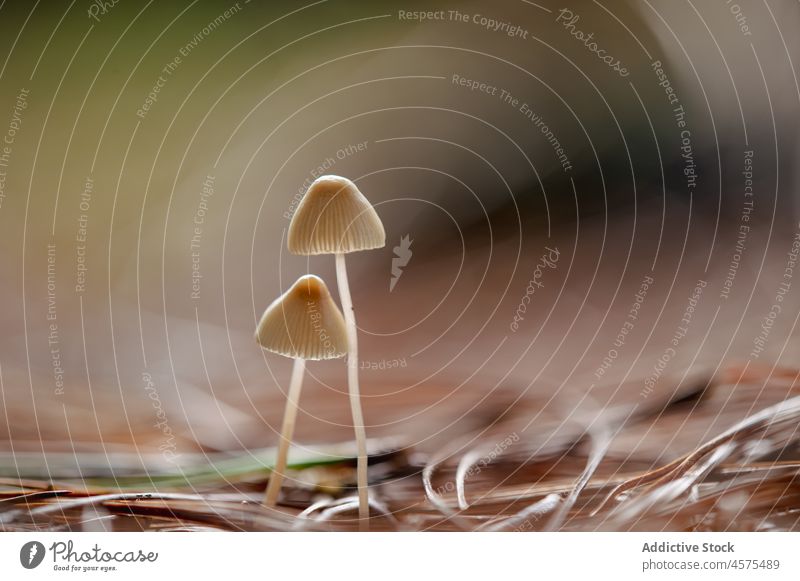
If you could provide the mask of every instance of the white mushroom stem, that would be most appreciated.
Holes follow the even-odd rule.
[[[366,433],[360,401],[357,332],[355,316],[349,287],[344,253],[337,253],[335,257],[337,280],[347,334],[348,344],[347,371],[350,403],[353,420],[358,453],[357,464],[357,483],[359,503],[359,517],[363,528],[369,516]]]
[[[271,473],[265,495],[265,505],[270,507],[276,504],[285,474],[287,463],[288,452],[294,429],[305,368],[305,359],[295,357],[286,406],[284,413],[278,452],[274,467]]]

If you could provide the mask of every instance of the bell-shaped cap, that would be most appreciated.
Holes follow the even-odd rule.
[[[385,233],[383,225],[374,208],[351,180],[336,175],[325,175],[315,180],[308,189],[299,204],[290,224],[288,234],[288,250],[294,254],[307,255],[345,253],[383,247],[385,243]]]
[[[297,280],[293,286],[271,304],[265,311],[258,324],[255,335],[256,340],[264,349],[289,357],[316,360],[340,358],[347,353],[347,339],[345,322],[343,316],[322,279],[313,275],[305,275]]]

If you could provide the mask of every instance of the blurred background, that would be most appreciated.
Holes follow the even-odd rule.
[[[0,441],[4,453],[131,449],[169,454],[248,450],[276,444],[291,361],[260,351],[252,336],[262,309],[305,272],[319,274],[336,293],[332,256],[298,257],[286,252],[286,228],[301,195],[314,177],[332,172],[352,179],[375,206],[387,230],[387,247],[347,257],[361,340],[362,384],[368,436],[396,438],[416,451],[431,451],[513,413],[529,428],[566,424],[578,412],[668,399],[700,377],[717,377],[725,369],[771,370],[796,364],[800,283],[797,279],[798,219],[799,4],[789,1],[692,2],[650,1],[355,2],[336,0],[309,2],[8,2],[0,3],[0,293]],[[309,363],[296,434],[301,446],[352,439],[343,362]],[[749,399],[737,408],[731,391],[697,420],[614,444],[655,463],[684,453],[758,407]]]

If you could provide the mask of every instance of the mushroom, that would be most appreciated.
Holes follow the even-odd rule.
[[[289,227],[287,243],[289,251],[301,255],[334,254],[338,287],[346,325],[348,350],[347,367],[349,395],[358,452],[357,473],[359,516],[362,522],[369,517],[366,436],[359,390],[357,328],[347,276],[345,257],[347,253],[383,247],[385,243],[385,233],[383,225],[374,208],[351,180],[340,176],[326,175],[318,178],[310,186],[298,205]]]
[[[255,335],[256,340],[261,347],[274,353],[294,358],[294,363],[283,420],[277,457],[265,494],[265,505],[274,506],[277,500],[286,469],[288,450],[294,429],[306,360],[319,360],[342,358],[347,352],[347,334],[343,316],[322,279],[313,275],[306,275],[299,278],[292,287],[269,305],[259,321]]]

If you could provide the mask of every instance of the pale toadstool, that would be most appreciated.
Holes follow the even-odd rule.
[[[327,175],[314,180],[300,202],[291,221],[288,233],[288,248],[291,253],[303,255],[334,254],[339,292],[346,324],[349,350],[347,360],[349,396],[358,451],[357,478],[359,505],[359,517],[363,520],[369,518],[366,436],[359,389],[357,329],[347,276],[345,257],[347,253],[383,247],[385,243],[385,233],[383,225],[374,208],[351,180],[339,176]]]
[[[271,304],[265,311],[258,324],[255,335],[256,341],[266,350],[289,357],[294,358],[294,363],[283,420],[277,457],[265,494],[265,505],[274,506],[277,500],[286,469],[288,451],[295,423],[306,360],[341,359],[347,352],[347,334],[343,317],[323,280],[313,275],[307,275],[298,279],[293,286]]]

